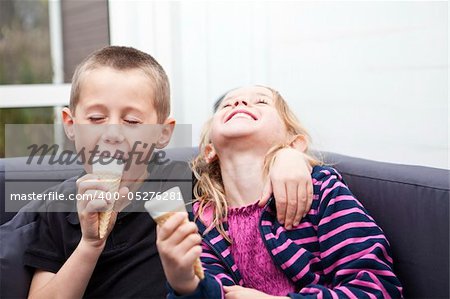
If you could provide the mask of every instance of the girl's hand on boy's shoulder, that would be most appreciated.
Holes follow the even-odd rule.
[[[106,200],[107,196],[106,197],[107,190],[105,186],[99,183],[98,177],[92,174],[87,174],[76,181],[77,190],[77,194],[83,194],[82,200],[77,200],[77,208],[82,234],[82,241],[92,247],[103,249],[105,242],[115,223],[117,217],[117,213],[116,209],[113,210],[106,235],[103,239],[99,238],[98,228],[99,224],[99,212],[106,211],[114,204],[114,200]],[[128,187],[122,187],[119,191],[119,195],[126,197],[128,191]]]
[[[254,299],[256,298],[261,299],[290,298],[281,296],[283,297],[269,295],[260,291],[253,289],[235,285],[236,286],[224,286],[225,295],[225,299]]]
[[[303,217],[305,217],[311,208],[313,191],[311,173],[311,167],[305,156],[301,151],[291,148],[282,148],[277,153],[273,164],[269,170],[269,179],[266,183],[260,203],[260,206],[265,205],[273,192],[275,200],[277,212],[277,220],[281,223],[288,229],[299,224]]]

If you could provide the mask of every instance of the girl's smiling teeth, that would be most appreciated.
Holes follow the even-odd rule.
[[[227,122],[233,118],[244,118],[252,120],[257,120],[257,118],[255,115],[248,111],[244,110],[238,110],[231,112],[228,117],[227,117],[225,122]]]
[[[244,118],[252,120],[254,119],[249,115],[245,113],[241,112],[239,112],[232,116],[232,120],[234,118]]]

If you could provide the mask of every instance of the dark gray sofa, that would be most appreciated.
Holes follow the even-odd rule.
[[[391,244],[395,266],[395,271],[403,285],[405,298],[449,298],[449,224],[450,172],[442,169],[377,162],[330,153],[324,153],[324,160],[340,171],[355,196],[360,200],[382,228]],[[5,158],[0,163],[0,193],[2,197],[0,201],[0,244],[0,260],[1,264],[0,281],[0,298],[25,298],[32,273],[21,265],[21,255],[23,249],[34,235],[36,214],[31,212],[20,213],[12,220],[8,222],[15,213],[4,213],[5,193]],[[72,177],[80,173],[80,166],[69,167],[25,165],[23,158],[8,159],[8,171],[14,171],[29,179],[40,178],[43,173],[51,173],[55,182]],[[187,161],[196,152],[194,147],[166,151],[170,159]]]

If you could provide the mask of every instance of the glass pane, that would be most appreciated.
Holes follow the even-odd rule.
[[[0,109],[0,158],[5,157],[5,131],[5,124],[52,124],[54,121],[54,117],[53,108],[49,107],[43,108],[6,108]]]
[[[52,83],[52,67],[50,43],[48,0],[0,0],[0,84],[29,84]],[[50,124],[54,122],[53,108],[48,107],[44,108],[32,108],[0,109],[0,158],[5,156],[4,148],[5,143],[4,136],[4,124],[41,124]],[[3,101],[9,101],[6,99],[0,99]]]
[[[52,83],[52,68],[50,44],[48,0],[0,0],[0,84],[19,84],[48,83]]]

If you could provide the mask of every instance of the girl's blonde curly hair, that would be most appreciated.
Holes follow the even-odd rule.
[[[210,136],[212,125],[212,117],[204,124],[202,132],[199,147],[199,153],[191,162],[191,167],[197,180],[194,186],[194,192],[195,200],[199,203],[198,208],[196,213],[196,217],[203,215],[206,209],[213,209],[213,218],[205,233],[215,227],[225,239],[231,243],[231,240],[225,231],[223,224],[227,217],[228,204],[226,200],[225,191],[221,174],[220,163],[219,158],[209,163],[205,160],[205,147],[211,143]],[[264,86],[260,86],[272,91],[275,106],[287,130],[289,136],[293,137],[299,135],[303,136],[306,144],[305,155],[311,166],[320,165],[324,163],[310,151],[309,146],[311,142],[310,136],[306,130],[299,121],[280,94],[274,89]],[[264,163],[263,176],[265,179],[268,175],[269,169],[275,159],[275,153],[282,148],[289,147],[289,142],[282,144],[276,144],[267,152]],[[216,104],[216,109],[220,102],[226,96],[222,96]]]

